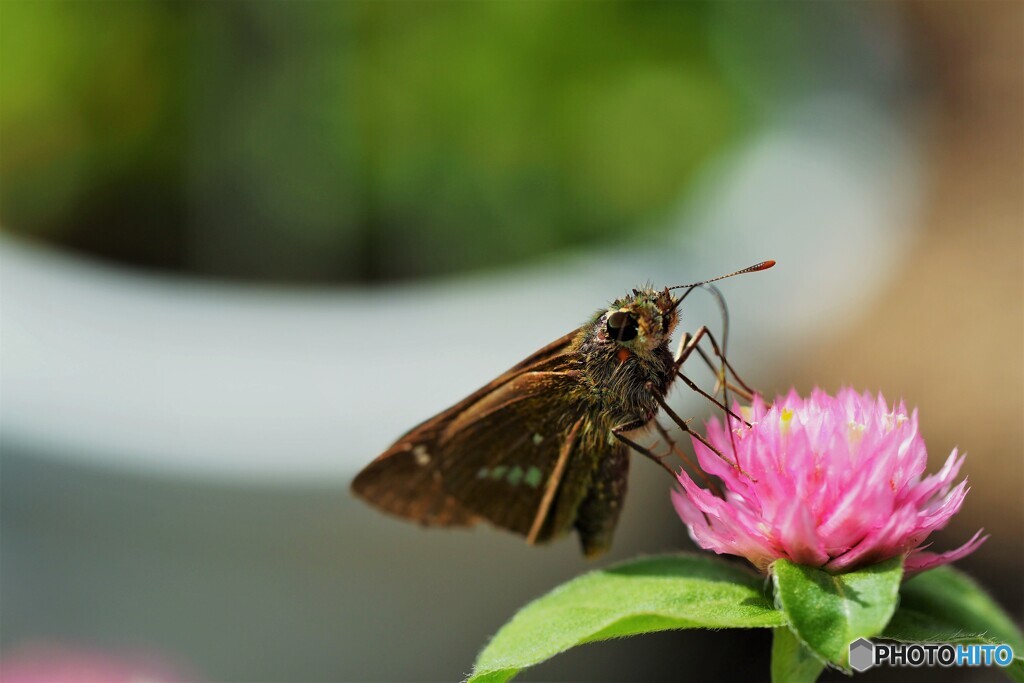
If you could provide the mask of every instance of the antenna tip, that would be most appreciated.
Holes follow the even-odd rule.
[[[759,271],[768,269],[776,265],[776,260],[766,260],[754,266],[753,271]]]

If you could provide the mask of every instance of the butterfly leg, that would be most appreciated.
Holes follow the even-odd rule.
[[[690,460],[682,450],[678,449],[668,433],[658,422],[654,422],[656,429],[669,446],[669,453],[663,456],[656,455],[652,450],[638,444],[621,433],[625,431],[631,431],[647,423],[639,420],[622,425],[612,429],[612,435],[621,442],[654,462],[664,469],[675,479],[678,474],[665,463],[665,458],[674,453],[686,464],[714,491],[722,498],[722,493],[703,471]]]
[[[674,372],[678,372],[687,359],[695,351],[715,374],[719,383],[725,383],[726,387],[733,390],[747,400],[751,400],[752,396],[756,391],[749,386],[738,374],[722,353],[716,339],[706,326],[701,326],[692,336],[685,332],[680,340],[673,363]],[[721,360],[721,367],[715,364],[699,344],[706,336],[715,354]],[[739,385],[732,384],[725,375],[726,368]]]
[[[756,481],[750,474],[746,472],[734,461],[729,459],[709,442],[699,433],[691,430],[688,425],[688,421],[683,419],[676,413],[671,408],[662,396],[657,392],[652,384],[648,382],[648,388],[655,399],[672,421],[683,431],[689,434],[700,442],[725,462],[752,481]]]
[[[628,432],[646,425],[650,420],[639,419],[631,422],[622,424],[612,428],[611,433],[617,440],[653,461],[668,472],[674,479],[676,474],[664,461],[665,456],[659,456],[649,449],[639,444],[625,436],[622,432]]]
[[[660,423],[655,420],[654,425],[659,434],[665,441],[669,448],[669,453],[675,453],[690,469],[690,471],[703,481],[706,486],[720,497],[724,498],[724,494],[714,481],[698,466],[692,461],[682,449],[678,448],[675,442],[669,433]]]
[[[750,423],[746,421],[713,396],[707,393],[681,372],[677,370],[676,375],[683,380],[686,385],[695,392],[714,404],[724,412],[733,418],[742,422],[748,427],[751,427]]]

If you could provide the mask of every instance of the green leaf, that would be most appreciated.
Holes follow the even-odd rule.
[[[849,643],[861,637],[869,638],[881,633],[895,611],[902,572],[902,558],[895,558],[858,571],[834,575],[818,569],[794,564],[786,560],[778,560],[772,566],[775,588],[776,602],[786,614],[791,628],[799,640],[825,661],[847,668]]]
[[[495,682],[509,680],[521,669],[541,662],[576,645],[617,637],[672,629],[773,627],[786,624],[784,616],[774,608],[764,593],[762,577],[739,566],[706,555],[673,555],[638,559],[587,574],[572,580],[529,604],[498,632],[477,659],[470,682]]]
[[[789,627],[776,627],[773,631],[773,642],[771,660],[771,683],[812,683],[817,680],[825,665],[799,641]]]
[[[973,580],[950,566],[944,566],[923,573],[907,581],[902,588],[900,606],[883,633],[882,637],[903,642],[934,642],[995,644],[1006,643],[1012,647],[1015,655],[1013,663],[1005,670],[1016,681],[1024,681],[1024,636],[1011,619]]]
[[[1024,636],[1011,619],[987,594],[979,585],[966,575],[950,566],[944,566],[923,573],[907,581],[901,591],[901,612],[908,611],[925,616],[937,624],[945,624],[960,631],[984,634],[992,640],[1009,644],[1018,652],[1024,653]]]

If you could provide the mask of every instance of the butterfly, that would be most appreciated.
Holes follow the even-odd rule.
[[[693,288],[731,276],[770,268],[776,262],[766,261],[733,273],[698,283],[661,289],[639,288],[596,312],[585,324],[540,349],[458,403],[412,428],[358,474],[351,487],[354,494],[385,512],[429,526],[464,527],[483,521],[525,537],[529,544],[545,543],[575,529],[586,556],[597,556],[610,547],[626,494],[630,447],[662,464],[660,458],[625,434],[650,425],[661,408],[686,430],[685,423],[665,404],[665,397],[677,376],[696,388],[679,370],[694,350],[705,336],[718,348],[706,326],[683,338],[675,355],[668,347],[679,320],[679,304]],[[686,288],[678,298],[671,290]]]

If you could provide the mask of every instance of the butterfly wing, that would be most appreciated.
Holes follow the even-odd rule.
[[[576,370],[524,372],[484,397],[450,424],[438,442],[443,485],[467,510],[497,526],[527,537],[530,542],[544,541],[570,528],[577,508],[586,491],[591,471],[583,462],[593,456],[584,446],[588,421],[580,404],[573,404],[571,397],[578,386]]]
[[[595,556],[609,548],[625,495],[629,461],[626,446],[610,438],[607,428],[596,424],[586,403],[571,401],[579,379],[574,370],[524,373],[491,393],[453,421],[441,439],[442,481],[464,508],[495,525],[525,536],[530,543],[546,542],[576,527],[586,555]]]
[[[568,350],[580,330],[576,330],[544,347],[462,401],[410,430],[358,474],[351,487],[355,494],[386,512],[433,526],[466,526],[474,524],[480,515],[462,506],[459,495],[452,495],[452,487],[445,485],[443,458],[458,457],[462,454],[450,447],[442,448],[443,443],[451,440],[452,424],[471,415],[479,415],[482,402],[520,375],[530,372],[557,371],[569,361]]]

